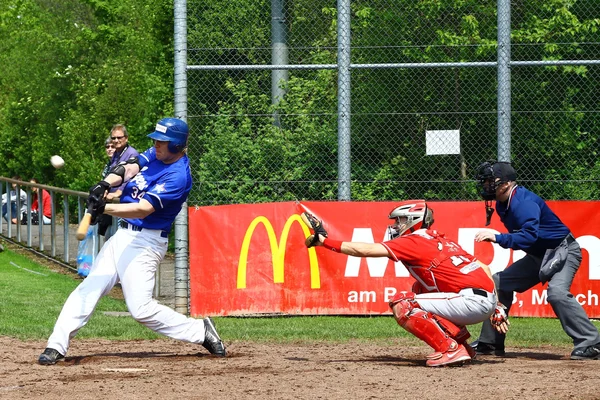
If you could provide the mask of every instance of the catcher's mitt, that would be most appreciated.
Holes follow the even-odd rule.
[[[314,246],[320,243],[319,234],[325,237],[329,236],[323,226],[322,221],[318,220],[315,216],[307,212],[305,212],[300,215],[302,220],[313,232],[313,234],[306,238],[305,243],[306,247],[309,248]]]

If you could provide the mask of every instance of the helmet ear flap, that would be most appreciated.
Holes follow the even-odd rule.
[[[181,152],[185,147],[185,145],[178,144],[174,143],[176,142],[170,141],[168,143],[168,149],[170,153],[174,153],[175,154]]]
[[[428,229],[432,226],[434,222],[434,217],[432,208],[426,207],[423,220],[422,228],[427,229]]]

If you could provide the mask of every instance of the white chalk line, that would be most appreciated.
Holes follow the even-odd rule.
[[[19,269],[21,269],[28,272],[36,274],[43,276],[47,276],[49,275],[45,274],[35,271],[22,267],[11,261],[10,260],[10,264],[14,266]]]
[[[0,391],[10,391],[17,390],[22,388],[22,386],[7,386],[5,387],[0,387]]]
[[[104,368],[103,371],[112,372],[145,372],[149,371],[148,369],[138,368]]]

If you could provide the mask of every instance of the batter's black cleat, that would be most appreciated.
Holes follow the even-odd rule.
[[[64,355],[60,354],[57,350],[50,348],[46,348],[40,356],[37,362],[41,365],[52,365],[56,364],[59,360],[64,359]]]
[[[211,318],[208,317],[204,318],[205,334],[205,339],[202,345],[212,354],[219,357],[226,357],[226,352],[225,347],[215,328],[214,324]]]
[[[571,353],[570,360],[596,360],[600,359],[600,343],[590,346],[586,348],[582,349],[576,349]]]
[[[494,354],[496,356],[501,357],[505,357],[505,351],[504,347],[496,347],[495,345],[481,342],[477,340],[470,344],[475,351],[477,355],[490,355]]]

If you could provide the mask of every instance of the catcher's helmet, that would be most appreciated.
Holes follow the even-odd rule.
[[[516,180],[516,172],[509,162],[488,161],[481,164],[478,168],[476,179],[481,189],[480,194],[484,200],[495,200],[496,196],[496,190],[500,184]]]
[[[155,140],[170,142],[168,144],[168,150],[172,153],[178,153],[186,149],[189,130],[187,123],[182,120],[175,118],[164,118],[158,122],[155,128],[155,131],[147,136]]]
[[[433,210],[429,208],[424,200],[409,200],[403,202],[391,211],[388,218],[396,220],[393,225],[388,226],[389,235],[391,239],[394,239],[405,234],[410,230],[411,233],[416,230],[424,228],[426,229],[431,227],[434,222],[433,214]]]

